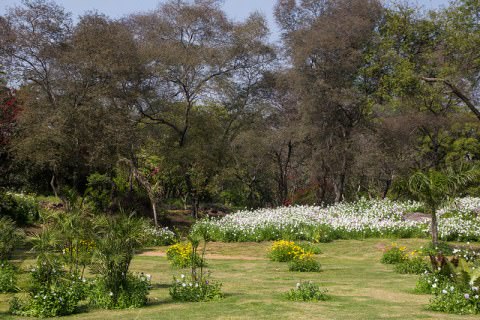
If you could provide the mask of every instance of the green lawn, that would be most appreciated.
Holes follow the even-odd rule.
[[[270,243],[236,243],[232,244],[216,243],[209,244],[207,252],[208,263],[214,279],[224,282],[223,290],[226,296],[222,301],[203,303],[174,303],[169,296],[168,287],[174,273],[179,275],[180,271],[171,269],[164,256],[152,256],[152,252],[147,252],[134,259],[133,270],[152,274],[154,288],[150,295],[151,303],[145,308],[131,310],[115,311],[94,310],[68,317],[71,319],[269,319],[455,319],[479,319],[478,316],[460,316],[431,312],[425,309],[430,296],[414,294],[413,290],[417,276],[395,274],[390,266],[379,263],[383,247],[390,244],[391,240],[379,239],[371,239],[362,241],[337,241],[321,245],[323,253],[318,258],[324,271],[317,273],[299,273],[289,272],[287,264],[272,262],[265,258]],[[330,301],[307,303],[286,301],[282,294],[293,287],[301,280],[312,280],[327,288],[331,297]],[[9,295],[0,295],[0,319],[21,319],[7,315]],[[427,240],[407,239],[396,242],[411,249],[420,247]],[[165,248],[157,248],[156,253],[165,252]]]

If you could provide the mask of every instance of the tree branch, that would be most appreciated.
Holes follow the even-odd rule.
[[[448,80],[447,79],[437,78],[433,78],[423,77],[422,80],[429,83],[433,83],[440,82],[449,87],[453,94],[454,94],[467,105],[468,108],[474,113],[476,117],[480,120],[480,112],[474,104],[469,97],[468,97],[456,86]]]

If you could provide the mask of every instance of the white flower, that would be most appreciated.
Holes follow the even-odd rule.
[[[186,287],[186,283],[182,283],[182,287]]]
[[[464,294],[465,299],[470,299],[470,295],[468,294]]]
[[[444,294],[447,294],[448,293],[447,290],[443,289],[445,290],[442,290],[443,295]]]
[[[185,275],[183,274],[181,274],[181,278],[184,279],[185,277]]]
[[[452,292],[453,292],[455,288],[452,286],[450,288],[451,293]]]
[[[112,296],[113,296],[113,292],[110,292],[109,295]]]
[[[478,291],[480,289],[477,287],[472,287],[473,292],[474,291]]]
[[[298,284],[297,282],[296,287],[299,288],[301,284],[299,282]]]
[[[432,286],[432,288],[437,288],[437,284],[435,282]]]

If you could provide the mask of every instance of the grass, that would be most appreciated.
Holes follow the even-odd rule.
[[[134,259],[133,270],[152,274],[154,288],[150,295],[151,301],[147,307],[139,309],[116,311],[93,310],[68,317],[68,319],[206,319],[373,319],[478,319],[478,316],[460,316],[431,312],[426,309],[430,296],[413,294],[417,276],[395,274],[391,266],[380,264],[381,248],[391,244],[391,240],[381,239],[370,239],[361,241],[352,240],[321,244],[322,254],[317,257],[322,265],[323,272],[317,273],[301,273],[289,272],[287,264],[272,262],[265,258],[270,243],[210,243],[207,252],[208,265],[214,279],[224,282],[223,290],[227,297],[221,301],[202,303],[174,303],[168,295],[168,287],[174,274],[182,273],[169,267],[164,254],[166,248],[155,248],[153,252],[146,252]],[[284,293],[293,288],[301,280],[312,280],[328,290],[331,299],[325,302],[293,302],[285,300]],[[0,319],[22,319],[7,315],[9,295],[0,295]],[[411,239],[395,241],[400,245],[404,245],[411,249],[427,244],[427,240]]]

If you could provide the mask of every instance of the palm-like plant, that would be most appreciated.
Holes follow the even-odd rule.
[[[106,289],[112,293],[113,300],[116,301],[122,289],[125,289],[127,284],[129,267],[135,253],[138,249],[142,248],[145,242],[144,228],[145,222],[142,220],[133,216],[122,213],[118,216],[101,216],[96,220],[97,236],[95,242],[94,263],[91,268],[93,272],[100,275],[104,282]]]
[[[60,248],[63,252],[62,258],[69,267],[69,272],[83,276],[86,266],[90,264],[92,252],[91,244],[93,244],[92,237],[93,239],[92,231],[93,227],[91,217],[85,212],[80,209],[74,209],[65,213],[58,213],[54,218],[54,230],[56,238],[58,239]]]
[[[408,179],[407,186],[409,192],[413,197],[422,202],[425,206],[426,212],[432,215],[431,231],[432,233],[432,241],[434,245],[438,245],[438,229],[437,210],[442,207],[460,192],[464,188],[469,184],[477,180],[479,176],[479,171],[475,168],[464,170],[457,172],[450,168],[444,171],[431,170],[427,171],[417,171]]]
[[[16,228],[15,222],[8,217],[4,216],[0,216],[0,261],[7,260],[15,249],[23,242],[24,236],[23,231]]]

